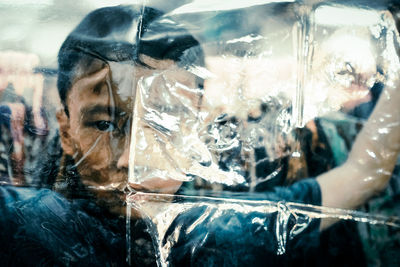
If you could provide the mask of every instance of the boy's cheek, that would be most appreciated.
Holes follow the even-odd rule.
[[[111,165],[113,161],[113,152],[110,146],[110,143],[103,139],[107,139],[109,138],[99,137],[99,143],[98,141],[91,151],[87,151],[88,155],[88,159],[90,162],[91,168],[95,170],[101,170],[112,167]]]
[[[85,133],[86,134],[79,135],[76,143],[78,147],[78,152],[84,160],[87,165],[94,170],[101,170],[109,167],[112,162],[113,155],[111,147],[110,140],[109,136],[105,134],[101,134]],[[79,159],[75,160],[79,162]]]

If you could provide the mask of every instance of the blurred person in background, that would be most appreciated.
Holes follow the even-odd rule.
[[[25,185],[30,180],[28,168],[27,161],[31,155],[36,155],[37,151],[30,151],[30,143],[32,143],[37,135],[46,135],[47,127],[42,107],[41,108],[43,89],[43,75],[39,73],[34,73],[34,68],[38,66],[39,62],[38,56],[30,53],[11,51],[0,51],[0,99],[2,122],[1,142],[2,144],[0,148],[2,161],[1,163],[2,181],[6,183],[17,185]],[[34,98],[32,99],[25,99],[25,95]],[[28,106],[27,102],[32,104]]]

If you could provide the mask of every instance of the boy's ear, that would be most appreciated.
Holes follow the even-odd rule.
[[[74,152],[73,145],[70,134],[70,126],[69,119],[66,115],[64,109],[60,109],[57,113],[56,115],[59,126],[60,135],[62,148],[64,152],[68,155],[72,156]]]

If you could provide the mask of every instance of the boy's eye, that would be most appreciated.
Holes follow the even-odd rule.
[[[94,122],[94,125],[99,131],[108,132],[114,131],[117,127],[116,126],[113,122],[109,121],[102,120]]]

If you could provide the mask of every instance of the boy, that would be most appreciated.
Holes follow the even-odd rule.
[[[147,168],[160,170],[161,175],[151,172],[147,183],[132,185],[135,190],[168,193],[175,193],[186,178],[180,170],[190,169],[192,162],[176,150],[172,137],[184,130],[179,125],[187,123],[194,127],[201,97],[202,79],[197,77],[192,70],[204,64],[202,52],[197,41],[176,23],[163,17],[160,12],[146,7],[122,6],[99,9],[89,14],[67,38],[60,50],[58,86],[64,109],[57,114],[60,127],[60,141],[62,149],[50,158],[50,163],[46,163],[41,174],[60,195],[48,190],[35,190],[4,187],[0,189],[3,201],[0,206],[2,217],[0,221],[3,231],[0,239],[9,242],[0,252],[7,256],[0,260],[4,264],[26,264],[39,261],[51,265],[85,264],[96,265],[116,264],[124,266],[127,255],[135,265],[154,265],[156,260],[166,260],[173,265],[233,265],[252,264],[261,265],[267,262],[278,265],[306,261],[316,244],[319,228],[324,229],[334,222],[326,219],[310,221],[288,241],[286,254],[282,257],[275,244],[288,234],[275,235],[274,231],[279,228],[279,214],[264,214],[260,212],[242,212],[230,209],[218,214],[218,209],[201,206],[191,209],[177,217],[168,229],[162,245],[170,249],[169,255],[162,254],[154,236],[148,233],[151,223],[145,218],[127,218],[133,226],[132,236],[125,232],[125,194],[132,143],[130,139],[132,125],[140,129],[133,148],[145,152],[135,158],[136,171],[145,172]],[[395,88],[387,88],[376,109],[360,134],[346,163],[314,179],[306,179],[286,188],[278,188],[262,197],[269,200],[287,201],[349,209],[359,206],[375,193],[383,189],[388,181],[400,148],[399,113],[394,111],[400,95]],[[154,112],[172,107],[161,103],[180,103],[174,98],[195,108],[177,112],[181,116],[177,122],[164,115],[176,111]],[[152,104],[146,108],[138,104],[144,96]],[[290,225],[297,224],[296,218],[289,214],[286,222]],[[133,239],[128,255],[125,240],[127,236]],[[174,165],[171,155],[176,155],[180,166]],[[174,97],[164,93],[173,91]],[[161,131],[165,136],[156,134]]]

